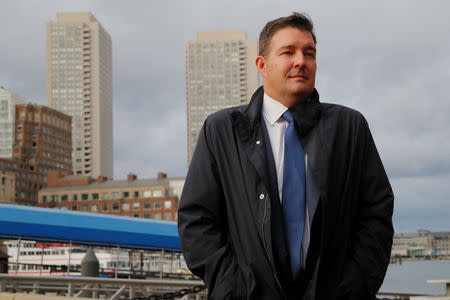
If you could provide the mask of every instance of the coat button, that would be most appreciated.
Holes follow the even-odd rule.
[[[263,200],[265,196],[263,195],[265,194],[260,194],[259,197],[260,200]]]
[[[256,142],[257,145],[261,144],[261,142],[262,141],[258,140]]]

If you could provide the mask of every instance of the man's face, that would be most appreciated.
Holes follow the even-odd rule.
[[[303,31],[292,27],[286,27],[276,32],[273,36],[266,55],[258,57],[256,61],[257,67],[264,80],[264,91],[271,97],[289,106],[299,101],[304,101],[310,96],[313,91],[315,83],[316,66],[316,49],[314,41],[311,34],[307,31]]]

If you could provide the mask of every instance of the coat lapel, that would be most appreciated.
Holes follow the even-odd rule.
[[[261,125],[261,114],[264,94],[263,87],[260,87],[254,94],[250,102],[244,111],[236,111],[232,113],[232,123],[243,150],[249,161],[254,168],[260,180],[264,186],[264,189],[268,195],[270,180],[268,169],[268,163],[266,151],[264,131]],[[254,212],[255,223],[258,227],[258,233],[262,241],[267,248],[269,256],[273,259],[273,255],[271,237],[271,223],[270,219],[271,205],[267,198],[263,201],[258,200],[255,194],[255,201],[250,200],[250,204]],[[250,191],[256,194],[260,190]]]
[[[269,184],[269,179],[267,169],[267,162],[264,144],[265,143],[263,130],[260,124],[264,90],[261,86],[254,94],[251,101],[247,107],[243,112],[238,111],[232,112],[233,125],[241,143],[249,159],[259,176],[267,187]]]
[[[321,128],[319,123],[321,118],[322,110],[322,105],[319,100],[319,95],[316,89],[314,89],[312,96],[307,102],[303,102],[295,105],[289,109],[292,113],[295,120],[296,128],[299,134],[302,145],[307,156],[309,172],[311,172],[311,179],[318,189],[321,205],[323,205],[324,200],[322,196],[326,189],[327,181],[326,170],[328,163],[327,147],[323,137],[326,136]],[[317,204],[312,203],[313,207]]]

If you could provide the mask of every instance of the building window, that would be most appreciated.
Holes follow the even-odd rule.
[[[172,220],[172,213],[168,212],[167,211],[164,215],[164,219],[167,220]]]
[[[111,198],[114,199],[120,199],[120,193],[118,192],[112,192],[111,194]]]
[[[75,205],[73,205],[72,208],[73,211],[76,211],[77,210],[77,206]]]
[[[162,195],[162,191],[160,190],[156,190],[153,192],[153,196],[156,197],[161,197]]]
[[[91,211],[93,212],[97,212],[98,210],[98,205],[96,204],[92,204],[91,207]]]
[[[139,216],[139,214],[135,214],[132,216],[138,218]]]
[[[127,211],[131,210],[130,209],[130,204],[127,202],[123,202],[122,205],[122,210]]]
[[[166,209],[170,209],[172,206],[172,202],[171,200],[168,200],[164,201],[164,208]]]
[[[150,190],[146,190],[145,192],[144,190],[143,197],[146,198],[150,198],[152,196],[152,192]]]
[[[88,205],[87,204],[83,204],[81,207],[81,211],[88,211]]]
[[[62,195],[61,197],[61,201],[67,201],[68,199],[68,195],[64,194],[66,195]]]
[[[42,203],[43,203],[47,202],[47,196],[42,196]]]
[[[119,209],[119,203],[118,202],[114,202],[113,204],[112,202],[112,210],[114,211],[118,211]]]
[[[140,202],[133,202],[133,210],[139,210],[140,208]]]
[[[123,192],[123,198],[129,198],[129,192]]]
[[[139,191],[134,191],[134,198],[139,198]]]
[[[82,194],[81,195],[81,200],[88,200],[88,194],[86,193]]]
[[[144,214],[143,217],[146,218],[150,218],[150,214],[146,213],[148,214]]]
[[[161,207],[161,205],[160,200],[155,200],[154,203],[154,209],[160,209]]]
[[[103,193],[102,196],[103,201],[104,200],[108,200],[109,198],[109,193]]]
[[[99,194],[97,193],[92,193],[92,199],[94,200],[98,200],[99,198]]]
[[[161,219],[161,213],[154,213],[153,216],[154,219]]]
[[[50,195],[50,202],[58,202],[58,195]],[[24,194],[23,197],[21,198],[24,198]]]
[[[143,204],[144,209],[150,209],[151,205],[150,206],[150,201],[144,201]]]
[[[79,200],[78,199],[78,195],[77,194],[73,194],[72,196],[72,200],[75,201]]]
[[[109,210],[108,205],[107,203],[103,203],[102,206],[102,211],[108,211]]]

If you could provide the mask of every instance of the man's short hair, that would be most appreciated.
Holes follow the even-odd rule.
[[[293,12],[293,14],[289,16],[285,17],[281,17],[272,21],[268,22],[262,30],[259,37],[259,55],[263,56],[267,55],[272,37],[278,31],[284,28],[289,27],[297,28],[297,29],[310,32],[315,44],[317,43],[316,37],[313,30],[313,23],[309,16],[303,13]]]

